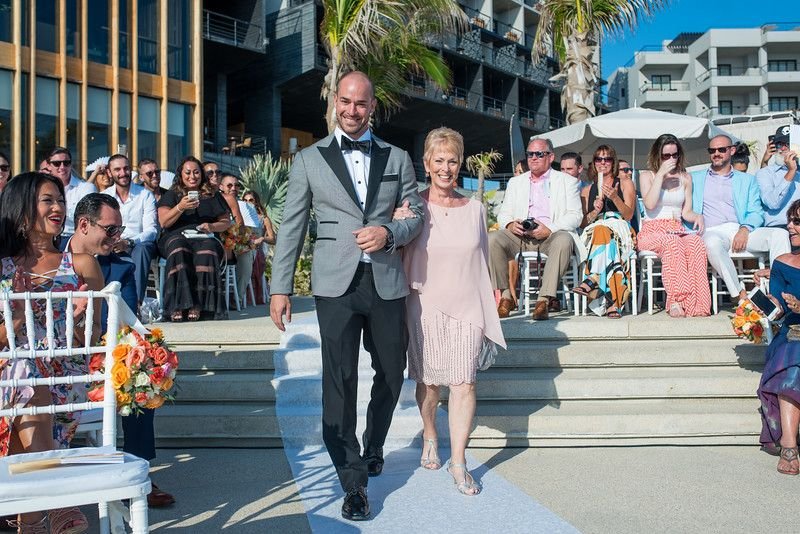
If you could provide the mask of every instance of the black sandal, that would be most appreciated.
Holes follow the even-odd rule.
[[[585,297],[590,298],[591,293],[598,288],[597,284],[593,279],[587,278],[579,285],[572,289],[572,292]]]

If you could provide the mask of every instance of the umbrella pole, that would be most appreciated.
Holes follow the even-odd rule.
[[[638,193],[638,183],[636,179],[637,178],[636,167],[636,140],[634,137],[632,140],[632,145],[631,168],[633,169],[632,176],[632,180],[634,181],[635,189]]]

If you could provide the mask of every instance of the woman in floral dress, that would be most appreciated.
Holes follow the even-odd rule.
[[[39,173],[26,173],[11,179],[0,197],[0,290],[12,292],[31,291],[100,290],[103,285],[103,277],[97,261],[91,255],[60,253],[54,243],[63,228],[66,212],[63,186],[58,179]],[[27,348],[32,343],[36,349],[47,349],[50,343],[47,335],[45,303],[33,301],[34,329],[32,341],[25,325],[23,302],[12,302],[12,317],[0,316],[0,378],[5,380],[49,377],[85,373],[84,356],[26,359],[3,359],[1,355],[9,350],[9,328],[13,325],[16,347]],[[0,418],[0,456],[68,447],[77,426],[77,418],[71,413],[55,415],[31,415]],[[80,402],[85,399],[85,386],[58,385],[52,387],[42,386],[0,387],[0,405],[4,408]],[[86,302],[76,304],[73,310],[66,310],[66,300],[53,301],[54,331],[52,348],[66,348],[66,313],[72,313],[77,324],[84,315]],[[89,528],[86,519],[77,508],[50,511],[49,518],[51,531],[77,533]],[[21,514],[19,521],[19,532],[46,532],[48,516],[40,512]],[[99,332],[99,309],[95,314],[94,332]],[[82,340],[74,339],[74,346],[81,346]]]

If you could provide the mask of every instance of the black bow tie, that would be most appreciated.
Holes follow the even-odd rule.
[[[342,136],[341,141],[341,148],[343,151],[348,150],[358,150],[365,154],[369,155],[371,146],[371,140],[359,141],[354,141],[349,138],[345,136]]]

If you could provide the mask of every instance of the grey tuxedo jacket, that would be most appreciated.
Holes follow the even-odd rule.
[[[407,244],[418,235],[422,228],[422,202],[419,196],[411,159],[408,153],[373,136],[365,206],[362,210],[336,137],[332,134],[297,154],[292,164],[283,219],[279,229],[272,265],[271,294],[292,294],[295,265],[301,252],[311,209],[315,212],[317,223],[317,238],[314,248],[312,268],[312,291],[315,296],[336,297],[344,294],[352,281],[362,253],[352,232],[365,226],[386,226],[394,236],[394,247],[389,251],[381,250],[370,254],[374,281],[378,295],[385,300],[399,298],[408,294],[408,286],[398,248]],[[407,200],[417,217],[392,221],[393,210]]]

